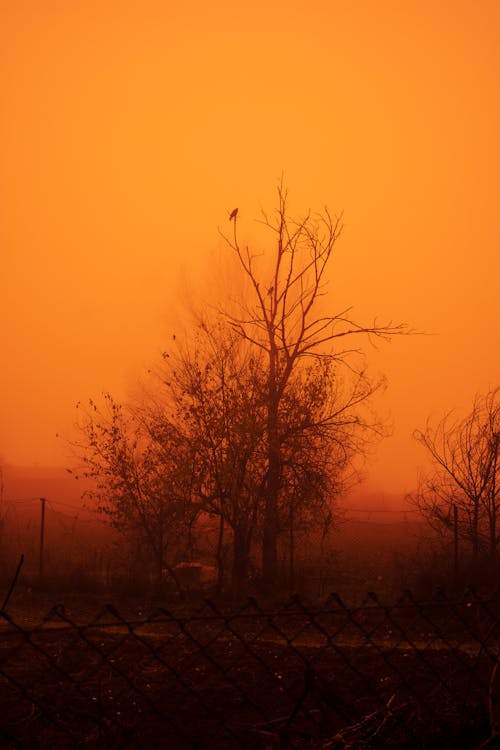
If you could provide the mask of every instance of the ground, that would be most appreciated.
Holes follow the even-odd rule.
[[[278,609],[264,611],[255,601],[234,608],[202,603],[195,607],[160,608],[149,612],[130,601],[119,611],[111,606],[91,613],[91,603],[55,608],[40,627],[34,627],[36,613],[19,610],[3,616],[0,655],[0,747],[53,748],[173,748],[257,749],[287,747],[318,750],[373,747],[476,748],[489,737],[488,695],[494,703],[496,688],[491,682],[496,634],[489,633],[487,642],[473,630],[477,613],[468,608],[425,608],[410,603],[389,610],[374,602],[373,606],[346,611],[334,601],[312,609],[296,600]]]

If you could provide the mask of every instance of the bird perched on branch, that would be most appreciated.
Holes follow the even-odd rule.
[[[229,220],[236,220],[236,219],[238,212],[238,208],[234,208],[229,217]]]

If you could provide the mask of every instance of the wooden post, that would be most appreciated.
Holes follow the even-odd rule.
[[[290,505],[290,525],[289,548],[289,593],[292,595],[295,591],[295,548],[294,525],[293,499]]]
[[[46,498],[40,498],[41,504],[40,536],[39,555],[39,580],[41,584],[43,582],[44,572],[44,541],[45,519],[45,510]]]
[[[458,578],[458,565],[459,561],[458,556],[458,509],[456,503],[453,506],[453,513],[454,535],[454,581],[456,585]]]

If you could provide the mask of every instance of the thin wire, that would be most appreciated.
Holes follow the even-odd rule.
[[[404,513],[402,514],[411,513],[417,513],[421,512],[417,509],[395,509],[373,508],[353,508],[349,507],[345,509],[348,512],[360,512],[373,513],[371,512],[380,513]]]
[[[60,500],[50,500],[50,502],[55,504],[56,505],[61,505],[65,508],[70,508],[74,510],[87,510],[84,505],[73,505],[70,503],[64,503]]]
[[[31,498],[6,498],[1,502],[12,504],[21,504],[33,502],[38,501],[40,501],[41,497],[33,497]]]

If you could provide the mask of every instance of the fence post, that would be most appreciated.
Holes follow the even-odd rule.
[[[40,498],[41,506],[40,534],[39,557],[39,582],[42,583],[44,575],[44,541],[45,519],[45,510],[46,498]]]
[[[458,555],[458,509],[456,504],[454,503],[453,507],[454,529],[454,582],[456,586],[458,579],[458,562],[459,564]]]

